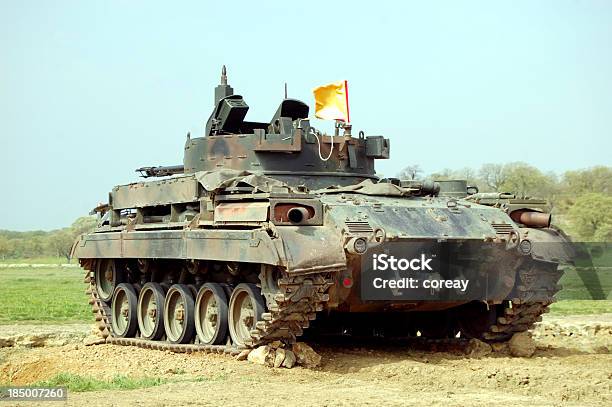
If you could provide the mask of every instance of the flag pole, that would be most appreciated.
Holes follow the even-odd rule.
[[[348,85],[348,81],[344,79],[345,93],[346,112],[347,114],[346,121],[343,126],[344,130],[344,136],[348,138],[352,137],[351,136],[351,130],[352,126],[350,123],[350,113],[349,106]]]
[[[347,124],[350,124],[350,117],[349,104],[348,85],[348,81],[346,80],[344,81],[345,87],[345,96],[347,111]]]

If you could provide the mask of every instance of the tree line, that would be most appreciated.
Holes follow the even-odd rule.
[[[0,259],[36,258],[39,257],[56,257],[70,259],[70,252],[73,244],[78,236],[83,233],[89,232],[95,228],[97,221],[95,217],[89,216],[78,218],[71,226],[57,230],[49,231],[35,231],[21,232],[4,230],[0,230]]]
[[[575,240],[612,242],[612,167],[604,166],[597,166],[587,169],[567,171],[560,175],[550,172],[546,173],[524,162],[513,162],[504,164],[484,164],[479,169],[467,168],[456,170],[447,169],[431,174],[423,174],[419,165],[411,165],[404,168],[397,176],[401,179],[424,179],[435,180],[466,179],[469,185],[477,186],[480,192],[512,192],[518,197],[528,197],[543,198],[549,201],[552,207],[553,223],[571,235]]]

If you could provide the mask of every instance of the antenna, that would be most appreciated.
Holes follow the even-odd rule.
[[[287,88],[287,84],[285,81],[284,88],[284,98],[287,99],[288,95]]]

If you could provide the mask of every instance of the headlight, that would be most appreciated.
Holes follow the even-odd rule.
[[[356,252],[362,254],[360,253],[364,253],[367,249],[367,241],[363,238],[359,238],[355,240],[353,245]]]
[[[522,240],[519,244],[518,249],[521,254],[526,255],[530,254],[531,252],[532,246],[532,242],[531,244],[530,240]]]
[[[367,250],[368,246],[368,244],[365,238],[361,237],[357,238],[353,238],[346,244],[345,248],[349,253],[356,254],[362,254]]]

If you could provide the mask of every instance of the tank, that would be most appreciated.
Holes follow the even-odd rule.
[[[478,338],[485,341],[505,341],[515,333],[529,330],[547,309],[558,289],[559,265],[572,260],[567,238],[551,225],[547,201],[517,197],[509,193],[480,193],[463,180],[431,181],[380,179],[375,173],[374,160],[390,158],[390,140],[380,135],[352,134],[351,125],[338,123],[334,135],[323,134],[311,125],[308,105],[298,100],[284,98],[269,122],[245,121],[249,105],[228,84],[224,66],[220,83],[214,90],[214,109],[199,137],[186,136],[183,165],[139,168],[144,181],[113,187],[107,202],[93,209],[99,220],[96,230],[78,237],[72,251],[84,270],[89,300],[102,336],[111,343],[185,352],[206,351],[236,354],[244,349],[275,341],[292,343],[305,333],[312,336],[332,334],[363,336],[446,338]],[[402,157],[419,152],[401,151]]]

